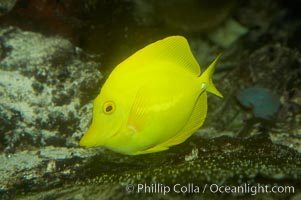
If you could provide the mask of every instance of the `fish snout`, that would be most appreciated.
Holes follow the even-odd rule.
[[[90,147],[101,146],[102,144],[101,140],[99,140],[99,134],[97,134],[97,133],[93,127],[92,125],[83,136],[80,141],[79,144],[81,147],[85,147],[89,148]]]

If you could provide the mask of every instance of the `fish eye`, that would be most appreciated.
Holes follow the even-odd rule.
[[[103,112],[106,114],[112,114],[115,110],[115,104],[111,101],[107,101],[109,102],[105,102],[103,106]]]

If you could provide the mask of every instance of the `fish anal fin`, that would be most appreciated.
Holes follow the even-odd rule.
[[[139,152],[138,154],[152,153],[169,149],[169,147],[179,144],[183,142],[193,134],[202,125],[205,120],[207,112],[207,96],[205,92],[199,96],[191,115],[188,120],[185,126],[180,130],[178,134],[166,141],[162,143],[143,151]]]
[[[183,142],[193,134],[199,128],[200,128],[205,120],[207,112],[207,96],[205,92],[199,96],[191,115],[188,120],[186,124],[179,133],[165,142],[161,144],[160,145],[160,146],[164,146],[166,148],[179,144]]]
[[[149,148],[145,150],[139,151],[136,153],[135,154],[135,155],[144,154],[153,153],[166,150],[168,149],[168,147],[157,145],[156,146]]]

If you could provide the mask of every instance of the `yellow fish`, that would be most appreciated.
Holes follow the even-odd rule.
[[[104,84],[100,93],[94,101],[92,124],[80,141],[80,146],[88,147],[103,146],[114,151],[124,154],[133,155],[151,153],[166,150],[171,146],[179,144],[183,142],[195,132],[203,123],[206,117],[207,109],[207,96],[206,92],[210,92],[222,98],[222,95],[215,87],[212,81],[212,77],[219,55],[213,62],[206,71],[201,74],[200,66],[198,64],[191,51],[187,40],[181,36],[171,36],[151,44],[138,51],[118,65],[112,72]]]

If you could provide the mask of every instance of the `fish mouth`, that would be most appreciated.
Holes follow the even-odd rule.
[[[102,134],[98,134],[92,127],[90,127],[83,136],[80,140],[79,145],[82,147],[90,148],[91,147],[103,146],[104,144],[104,138],[98,136]]]
[[[79,142],[79,146],[88,148],[92,147],[105,146],[107,143],[107,141],[113,138],[118,135],[118,130],[112,133],[112,135],[106,134],[102,134],[100,133],[105,133],[105,131],[97,131],[99,130],[92,128],[94,127],[90,127],[83,136],[80,140]],[[107,135],[107,137],[104,137],[104,135]]]
[[[79,141],[79,145],[82,147],[86,147],[88,148],[92,147],[105,146],[105,148],[109,142],[114,138],[115,139],[118,135],[122,129],[122,121],[124,120],[120,120],[120,123],[116,123],[112,125],[110,125],[103,123],[102,124],[95,122],[92,121],[92,123],[89,128]]]
[[[94,140],[91,140],[91,138],[88,133],[90,131],[88,130],[83,136],[80,140],[79,145],[82,147],[92,147],[96,146],[96,143],[91,142]]]

